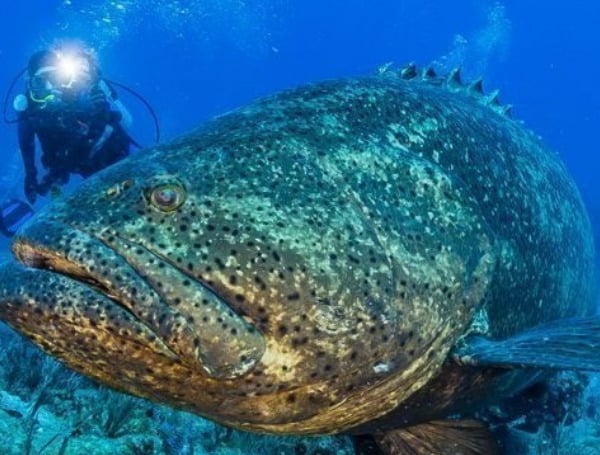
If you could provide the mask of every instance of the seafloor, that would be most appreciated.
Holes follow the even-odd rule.
[[[264,455],[348,455],[355,453],[350,440],[346,437],[292,438],[255,435],[227,429],[204,419],[109,390],[67,369],[0,323],[0,455],[102,455],[106,454],[141,455],[259,454]],[[600,376],[565,373],[558,376],[549,387],[537,388],[525,399],[490,408],[481,416],[493,425],[498,435],[506,440],[506,453],[524,455],[600,455]]]

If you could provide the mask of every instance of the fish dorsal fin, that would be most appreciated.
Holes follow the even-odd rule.
[[[384,74],[387,76],[395,76],[405,80],[417,79],[434,85],[443,86],[450,91],[464,94],[469,97],[475,99],[481,104],[486,106],[498,113],[508,117],[512,116],[512,105],[501,105],[498,90],[493,91],[488,94],[484,94],[483,83],[481,77],[468,84],[463,82],[460,68],[455,68],[446,75],[439,75],[433,67],[426,67],[420,70],[414,62],[412,62],[399,69],[391,69],[392,63],[387,63],[382,66],[386,69],[381,72],[381,66],[378,70],[378,74]]]
[[[475,420],[447,420],[445,421],[434,421],[377,435],[375,435],[375,440],[385,455],[500,455],[500,449],[494,437],[485,424]]]
[[[584,318],[578,318],[553,321],[524,331],[504,340],[495,341],[482,336],[476,335],[466,337],[454,351],[453,357],[458,363],[474,366],[487,366],[511,368],[529,367],[534,368],[586,370],[593,371],[600,371],[600,316],[591,316]]]

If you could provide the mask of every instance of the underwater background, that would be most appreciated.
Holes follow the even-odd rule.
[[[41,1],[5,2],[0,19],[0,90],[6,91],[33,52],[62,40],[76,40],[96,50],[105,77],[123,83],[144,95],[159,116],[161,140],[168,140],[214,116],[278,90],[317,80],[372,73],[385,63],[431,65],[442,73],[460,65],[465,80],[483,77],[486,90],[500,89],[502,102],[514,105],[513,114],[561,155],[582,194],[594,227],[596,245],[600,244],[600,149],[598,136],[600,129],[600,34],[600,3],[587,0],[564,2],[505,1],[329,0],[155,0]],[[6,328],[0,325],[0,454],[301,454],[354,454],[348,438],[280,438],[252,436],[223,428],[202,419],[109,391],[67,370]],[[547,397],[545,410],[533,410],[508,426],[515,454],[600,454],[600,380],[594,376],[563,374],[557,380],[567,394]],[[0,200],[22,197],[23,172],[15,125],[1,123],[0,130]],[[155,133],[152,118],[139,100],[122,90],[118,92],[134,116],[133,137],[143,145],[152,145]],[[0,260],[9,254],[7,239],[0,238]],[[526,419],[538,419],[535,431],[521,425]],[[36,209],[49,202],[42,197]],[[14,92],[8,97],[10,111]],[[23,88],[20,80],[14,90]]]

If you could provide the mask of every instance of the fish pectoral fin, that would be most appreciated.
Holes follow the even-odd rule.
[[[558,320],[538,326],[501,341],[493,341],[481,336],[473,336],[465,338],[460,346],[454,349],[453,358],[460,364],[476,366],[491,366],[511,368],[522,367],[600,371],[600,315],[590,317]]]
[[[377,443],[385,455],[496,455],[500,453],[500,449],[494,437],[485,424],[476,420],[446,420],[442,421],[434,421],[388,432],[374,436]]]

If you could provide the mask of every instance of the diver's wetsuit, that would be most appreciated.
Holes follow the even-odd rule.
[[[68,180],[71,172],[86,177],[118,161],[128,155],[131,139],[120,123],[121,113],[111,109],[109,102],[97,84],[88,94],[79,94],[71,100],[67,92],[61,101],[43,106],[37,104],[28,96],[28,108],[19,114],[18,136],[25,169],[26,176],[36,182],[35,153],[35,137],[37,136],[42,150],[41,161],[47,173],[36,187],[37,194],[45,195],[52,186],[65,184]],[[111,96],[115,99],[116,95],[111,88]]]

